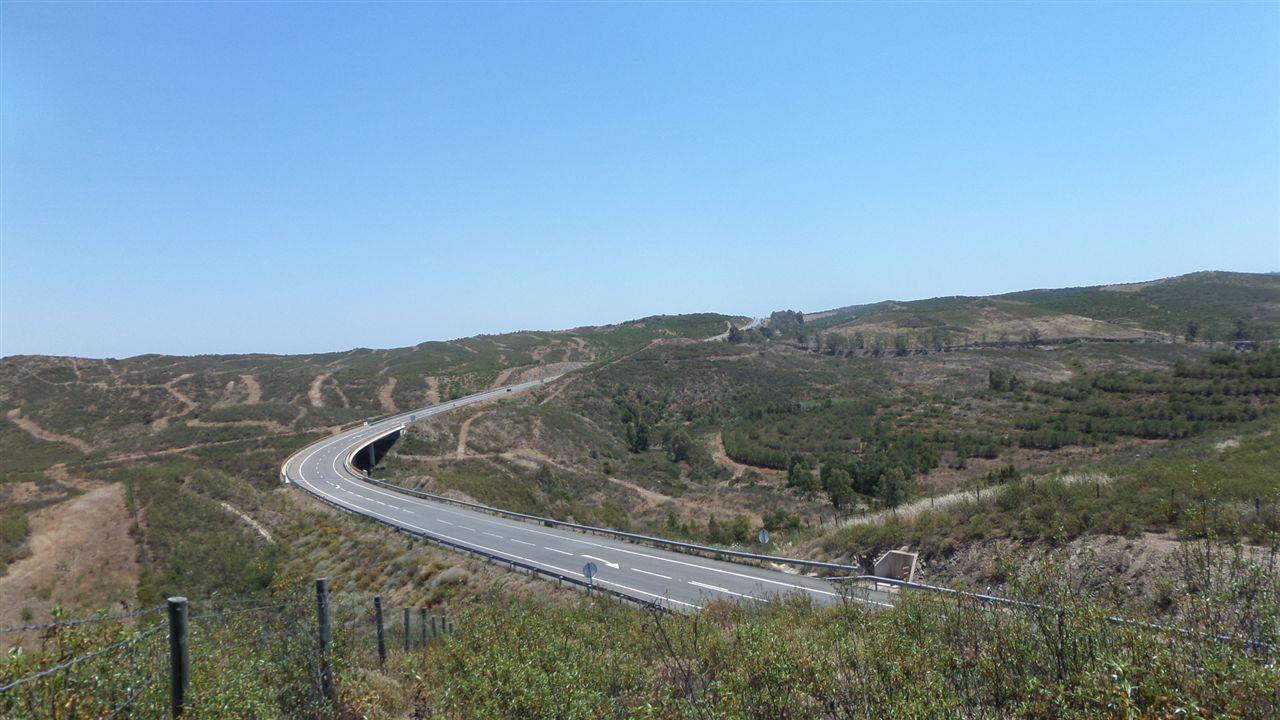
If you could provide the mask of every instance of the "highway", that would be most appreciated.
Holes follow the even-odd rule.
[[[415,422],[465,406],[517,394],[554,381],[555,377],[512,385],[388,417],[333,435],[298,451],[282,465],[282,478],[339,506],[398,527],[585,581],[584,566],[592,562],[599,570],[593,581],[599,586],[641,601],[653,602],[675,611],[694,612],[717,598],[743,602],[770,602],[785,594],[800,594],[821,605],[841,601],[840,589],[822,579],[671,551],[615,539],[513,519],[430,500],[417,498],[370,484],[349,464],[352,454],[376,439]]]
[[[717,335],[705,338],[703,342],[723,342],[728,340],[731,330],[734,326],[730,321],[729,326],[724,332]],[[761,326],[764,322],[764,318],[751,318],[748,324],[738,327],[738,329],[744,331],[753,329]]]

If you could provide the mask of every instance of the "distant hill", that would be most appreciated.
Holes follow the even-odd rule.
[[[947,297],[916,301],[890,301],[806,314],[806,327],[850,337],[861,333],[869,344],[876,337],[908,335],[912,342],[925,346],[935,343],[955,344],[1009,340],[1076,338],[1117,339],[1182,339],[1191,329],[1196,340],[1214,342],[1241,340],[1273,340],[1280,336],[1280,275],[1202,271],[1172,278],[1136,283],[1075,288],[1030,290],[987,297]]]
[[[57,461],[114,457],[159,450],[320,431],[371,416],[454,398],[500,384],[622,356],[659,339],[704,338],[724,331],[732,317],[713,314],[650,317],[608,326],[490,335],[383,350],[358,349],[342,352],[293,356],[256,354],[190,356],[142,355],[125,359],[89,359],[43,356],[13,356],[0,359],[0,410],[11,422],[0,422],[0,473],[7,479]],[[288,437],[284,447],[299,441]]]

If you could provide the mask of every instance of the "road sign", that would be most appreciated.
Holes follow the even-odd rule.
[[[758,540],[761,545],[764,545],[768,543],[770,539],[770,532],[766,529],[762,528],[759,532],[758,536]]]
[[[591,582],[598,572],[597,566],[593,562],[589,562],[584,565],[582,572],[585,577]]]

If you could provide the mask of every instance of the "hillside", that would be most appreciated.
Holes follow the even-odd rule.
[[[1280,275],[1205,272],[1133,284],[1025,291],[989,297],[954,297],[902,302],[892,301],[805,314],[805,326],[812,333],[831,335],[827,344],[843,349],[920,349],[1072,339],[1155,341],[1186,339],[1212,344],[1245,341],[1269,341],[1280,337]]]
[[[149,602],[171,591],[245,593],[267,586],[292,563],[325,562],[325,556],[304,553],[317,509],[278,492],[278,463],[297,448],[345,424],[410,407],[439,402],[507,382],[622,357],[660,339],[709,336],[722,331],[730,319],[716,314],[649,318],[611,326],[556,332],[529,332],[426,343],[407,348],[293,356],[254,355],[181,357],[146,355],[122,360],[11,356],[0,361],[0,443],[0,558],[11,571],[0,575],[0,597],[14,598],[0,609],[0,624],[43,615],[55,605],[89,608],[111,603]],[[41,537],[78,536],[86,549],[96,542],[79,516],[85,497],[94,497],[95,524],[115,529],[131,546],[100,582],[88,582],[61,567],[61,557],[79,551],[75,545],[43,545]],[[270,528],[267,539],[242,515]],[[101,494],[114,485],[126,492]]]
[[[1077,682],[1111,698],[1122,686],[1093,670],[1164,647],[1143,633],[1113,635],[1107,613],[1213,631],[1257,631],[1256,618],[1275,600],[1280,529],[1280,363],[1280,277],[1203,273],[1153,283],[873,304],[811,314],[778,311],[767,322],[706,342],[747,319],[716,314],[650,318],[606,327],[477,337],[401,348],[299,356],[142,356],[120,360],[11,356],[0,361],[0,625],[44,621],[66,610],[141,609],[175,593],[216,601],[295,590],[305,579],[325,575],[344,598],[379,593],[390,607],[420,607],[466,617],[458,639],[432,649],[430,672],[410,652],[376,675],[363,655],[343,666],[346,708],[372,717],[540,715],[563,702],[518,669],[532,663],[557,677],[592,676],[601,657],[625,672],[614,704],[589,693],[572,695],[581,717],[597,716],[602,708],[663,708],[668,716],[694,716],[690,696],[728,716],[739,696],[760,703],[756,716],[809,716],[845,684],[832,663],[851,655],[882,679],[858,685],[904,713],[947,714],[1002,703],[1024,715],[1096,711],[1098,701],[1040,687]],[[697,542],[757,550],[756,532],[768,528],[771,551],[864,566],[886,548],[920,553],[919,580],[1065,604],[1082,614],[1071,640],[1093,649],[1050,672],[996,670],[1004,659],[1054,653],[1054,641],[1033,618],[1020,622],[971,607],[909,601],[899,610],[871,615],[857,608],[711,606],[702,621],[670,620],[664,627],[680,639],[657,643],[658,620],[406,538],[328,508],[278,483],[279,462],[314,439],[361,420],[569,370],[553,384],[414,424],[373,472],[392,482],[525,512]],[[1264,669],[1242,695],[1222,695],[1217,680],[1252,660],[1236,648],[1202,681],[1174,681],[1186,667],[1175,653],[1138,674],[1187,700],[1247,712],[1267,707]],[[741,652],[776,654],[797,666],[817,657],[809,675],[823,684],[784,708],[768,704],[769,696],[789,697],[797,678],[784,668],[764,679],[736,659]],[[949,694],[894,696],[901,679],[885,654],[909,659]],[[1235,552],[1238,564],[1197,576],[1196,556]],[[992,667],[982,682],[966,680],[950,665],[977,656]],[[484,672],[521,691],[490,698],[473,679]],[[1009,640],[971,645],[940,627]],[[1172,711],[1180,700],[1145,698],[1141,707]],[[834,635],[859,638],[851,648],[823,644]],[[608,643],[588,632],[603,625],[619,630]],[[265,678],[255,702],[278,702]],[[674,681],[670,664],[685,663],[685,687]],[[1229,618],[1204,611],[1211,596]]]

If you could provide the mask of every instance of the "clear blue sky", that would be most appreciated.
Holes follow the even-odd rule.
[[[814,310],[860,302],[1146,279],[1204,269],[1280,270],[1280,4],[743,5],[14,3],[0,5],[0,354],[41,353],[121,357],[139,353],[302,352],[396,346],[481,333],[613,322],[650,314],[708,311],[758,315],[781,307]]]

